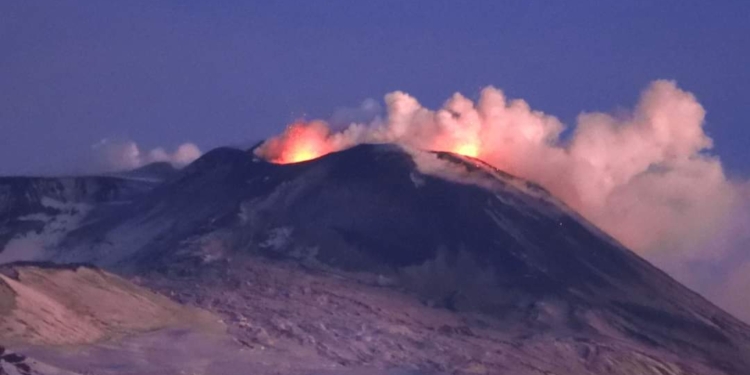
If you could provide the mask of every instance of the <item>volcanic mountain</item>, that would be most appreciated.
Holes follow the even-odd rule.
[[[750,328],[683,286],[605,234],[539,186],[504,173],[479,160],[450,153],[407,150],[395,145],[361,145],[305,162],[280,165],[261,160],[251,151],[219,147],[178,172],[170,172],[160,179],[143,179],[130,174],[56,180],[21,178],[0,180],[0,227],[5,239],[7,259],[93,264],[169,296],[180,303],[202,308],[222,317],[233,343],[223,346],[224,363],[254,363],[257,373],[315,373],[345,369],[411,371],[460,374],[750,374]],[[52,355],[36,347],[48,364],[60,360],[60,354]],[[222,367],[221,373],[245,373],[238,367]],[[18,245],[36,239],[33,249]],[[97,366],[87,361],[76,369]],[[138,374],[156,370],[140,367]]]

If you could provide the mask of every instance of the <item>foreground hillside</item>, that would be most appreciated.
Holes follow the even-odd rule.
[[[59,266],[48,263],[5,264],[0,269],[0,345],[4,348],[23,348],[27,351],[45,347],[70,348],[120,339],[157,330],[197,327],[202,330],[220,329],[218,325],[210,314],[178,304],[165,297],[138,286],[122,278],[92,267],[79,265]],[[5,367],[16,368],[30,373],[39,372],[50,374],[57,373],[48,365],[39,363],[34,360],[26,361],[23,355],[16,355],[10,358],[0,357],[0,365],[6,361]]]
[[[216,274],[195,278],[152,277],[148,282],[154,290],[173,296],[174,302],[102,271],[84,267],[50,269],[47,265],[14,266],[3,271],[18,278],[2,277],[16,295],[12,313],[4,312],[1,330],[23,323],[25,334],[15,336],[4,346],[17,348],[9,359],[24,358],[17,363],[0,362],[5,368],[29,369],[29,374],[134,374],[147,375],[188,373],[205,374],[327,374],[331,375],[426,374],[646,374],[661,375],[725,373],[655,345],[644,345],[617,335],[596,335],[553,326],[529,328],[538,319],[533,311],[518,321],[502,321],[483,314],[438,308],[418,296],[372,275],[306,268],[294,263],[248,258]],[[177,303],[205,308],[213,315],[179,307]],[[207,318],[212,315],[221,318],[221,326]]]

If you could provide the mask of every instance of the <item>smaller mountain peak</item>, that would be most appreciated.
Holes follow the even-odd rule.
[[[185,169],[186,171],[199,169],[210,168],[222,165],[234,165],[247,163],[253,161],[252,155],[247,151],[230,147],[219,147],[209,151],[189,165]]]
[[[115,174],[115,175],[120,177],[152,179],[161,180],[165,180],[175,175],[180,170],[168,162],[153,162],[137,168],[127,171]]]

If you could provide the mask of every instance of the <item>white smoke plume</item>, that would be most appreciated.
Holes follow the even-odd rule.
[[[750,278],[741,270],[750,269],[750,261],[744,246],[750,244],[750,235],[745,234],[745,227],[737,227],[738,220],[750,217],[750,195],[745,183],[728,180],[718,158],[707,153],[714,145],[703,129],[705,110],[693,95],[678,88],[675,82],[659,80],[652,83],[644,90],[635,108],[629,114],[616,116],[604,113],[581,113],[570,138],[560,138],[565,126],[556,118],[532,109],[524,100],[508,100],[501,90],[491,87],[484,89],[476,103],[456,93],[438,110],[425,109],[416,99],[400,91],[385,95],[386,117],[367,124],[355,124],[334,133],[324,121],[294,124],[283,134],[269,140],[257,150],[258,155],[279,163],[302,161],[358,144],[390,142],[423,149],[450,151],[476,157],[510,173],[539,183],[594,223],[623,243],[685,282],[741,316],[750,319],[750,309],[732,307],[733,290],[750,290]],[[714,272],[708,282],[699,270],[719,267],[731,276],[725,280]],[[749,263],[738,271],[728,265],[727,259],[741,259]]]
[[[135,142],[131,141],[114,141],[107,139],[103,139],[91,147],[96,155],[96,159],[97,169],[108,171],[121,171],[134,169],[155,162],[168,162],[177,167],[183,167],[201,156],[201,151],[194,143],[183,143],[172,153],[167,152],[166,150],[160,147],[147,151],[141,150]]]
[[[379,117],[383,110],[381,103],[373,98],[367,98],[355,108],[345,107],[337,108],[328,120],[329,125],[334,129],[338,129],[343,128],[355,123],[370,123],[379,119]]]

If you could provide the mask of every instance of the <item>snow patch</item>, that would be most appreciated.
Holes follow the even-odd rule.
[[[40,201],[40,202],[43,207],[50,208],[63,211],[70,208],[71,204],[53,199],[53,198],[46,197],[42,197]]]
[[[410,178],[416,188],[419,188],[425,185],[426,181],[423,177],[413,172],[411,173],[410,174]]]
[[[200,253],[201,258],[204,263],[210,263],[224,258],[225,250],[225,246],[223,242],[219,239],[215,238],[210,238],[203,241],[200,246]]]
[[[30,221],[41,222],[45,225],[40,231],[17,234],[0,250],[0,264],[18,261],[46,260],[50,255],[46,250],[55,248],[66,234],[79,226],[82,220],[92,208],[90,205],[81,203],[65,203],[51,198],[43,197],[40,202],[46,207],[60,212],[53,215],[38,213],[26,215],[19,218],[20,221]]]
[[[275,251],[280,251],[287,247],[291,243],[293,231],[293,228],[289,227],[279,227],[277,228],[273,228],[268,231],[268,238],[264,242],[259,245],[261,248],[274,250]]]

